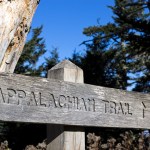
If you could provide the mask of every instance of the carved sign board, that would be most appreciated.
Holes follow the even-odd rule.
[[[19,75],[12,75],[0,74],[0,120],[5,121],[21,122],[44,123],[70,125],[88,126],[107,127],[135,128],[150,128],[150,95],[146,94],[142,94],[134,92],[128,92],[115,89],[107,88],[96,86],[84,84],[77,84],[73,83],[47,79],[41,78],[35,78]]]

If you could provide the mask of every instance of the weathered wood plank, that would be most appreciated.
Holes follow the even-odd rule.
[[[101,87],[84,84],[80,84],[55,80],[46,79],[42,78],[34,78],[25,76],[17,75],[12,75],[0,74],[0,120],[7,121],[11,121],[39,123],[61,124],[68,125],[91,126],[106,127],[145,128],[150,128],[150,95],[133,92],[128,92],[115,89]]]
[[[69,126],[59,125],[48,124],[47,127],[47,150],[62,150],[60,149],[67,150],[85,150],[85,134],[84,127],[73,126]],[[65,60],[59,63],[48,71],[48,78],[51,79],[55,79],[63,81],[66,81],[74,83],[84,83],[83,70],[68,60]]]

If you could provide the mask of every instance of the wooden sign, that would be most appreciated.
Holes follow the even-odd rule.
[[[84,84],[80,84],[42,78],[29,77],[20,75],[4,74],[0,74],[0,120],[5,121],[40,123],[60,124],[67,125],[109,127],[134,128],[150,128],[150,95],[133,92],[126,92],[126,91],[103,87]]]

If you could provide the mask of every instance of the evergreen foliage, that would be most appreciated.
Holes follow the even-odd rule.
[[[42,26],[34,29],[32,29],[32,35],[31,39],[27,41],[24,47],[24,49],[20,58],[15,69],[15,73],[28,75],[33,76],[40,76],[42,70],[40,70],[41,68],[37,66],[37,62],[38,62],[40,57],[43,56],[46,51],[45,46],[45,42],[43,38],[41,37],[40,37],[42,30],[43,27]]]
[[[132,84],[136,85],[133,90],[144,92],[150,92],[150,47],[149,43],[150,39],[150,12],[149,14],[150,6],[150,1],[146,0],[115,0],[115,6],[109,6],[112,10],[114,15],[113,16],[113,23],[109,23],[106,25],[102,25],[92,26],[84,29],[83,33],[91,39],[81,43],[86,45],[88,50],[86,52],[85,56],[83,57],[84,61],[88,61],[88,64],[86,64],[87,69],[90,74],[88,78],[91,80],[92,74],[95,74],[93,80],[89,82],[100,85],[104,85],[99,81],[101,80],[104,82],[108,82],[106,79],[106,75],[110,73],[111,75],[109,79],[109,86],[117,88],[125,89]],[[108,61],[107,55],[113,54],[112,57]],[[94,59],[88,57],[91,55],[96,56]],[[99,74],[94,73],[94,70],[99,70]],[[94,55],[93,51],[97,51]],[[85,77],[87,72],[85,69]],[[92,65],[93,61],[96,64]],[[105,59],[107,62],[103,63]],[[97,46],[100,50],[97,50]],[[86,60],[89,58],[92,60]],[[90,64],[91,66],[87,66]],[[104,80],[103,75],[105,78]],[[113,79],[113,81],[110,80]]]
[[[45,56],[43,55],[47,52],[44,39],[41,35],[43,27],[41,26],[33,29],[32,30],[32,35],[31,39],[28,40],[25,45],[24,48],[23,52],[19,60],[15,69],[15,73],[20,74],[22,74],[30,76],[41,76],[46,77],[47,75],[47,71],[50,69],[59,62],[59,57],[57,48],[53,48],[48,55],[48,57],[45,57],[44,62],[39,61],[40,57]]]
[[[111,87],[120,88],[120,86],[116,79],[115,71],[113,67],[114,64],[113,59],[116,53],[116,51],[112,49],[111,51],[111,48],[108,52],[106,49],[108,45],[107,41],[103,41],[103,45],[102,42],[101,40],[101,42],[97,42],[97,44],[87,44],[87,49],[85,55],[82,56],[75,52],[73,54],[71,61],[82,68],[84,71],[84,75],[85,83],[91,84],[104,86],[107,87]]]
[[[39,69],[44,71],[41,72],[43,73],[41,74],[45,77],[47,77],[47,74],[48,70],[49,70],[54,66],[59,63],[59,58],[58,49],[57,48],[53,48],[50,52],[50,53],[49,57],[47,57],[45,58],[45,62],[39,67],[43,69]]]

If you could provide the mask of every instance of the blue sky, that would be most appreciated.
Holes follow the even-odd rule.
[[[106,6],[111,5],[113,5],[114,1],[115,0],[77,0],[79,1],[71,0],[41,0],[40,5],[39,5],[32,22],[32,27],[37,27],[41,25],[43,25],[44,26],[42,36],[45,39],[46,43],[46,48],[51,51],[53,46],[58,48],[59,55],[61,60],[72,55],[73,51],[75,50],[78,52],[83,53],[84,51],[84,46],[79,46],[83,41],[88,39],[88,37],[84,36],[82,33],[84,28],[90,26],[97,25],[97,19],[99,19],[100,23],[101,24],[105,24],[108,22],[112,21],[112,17],[111,19],[112,14],[111,10]]]

